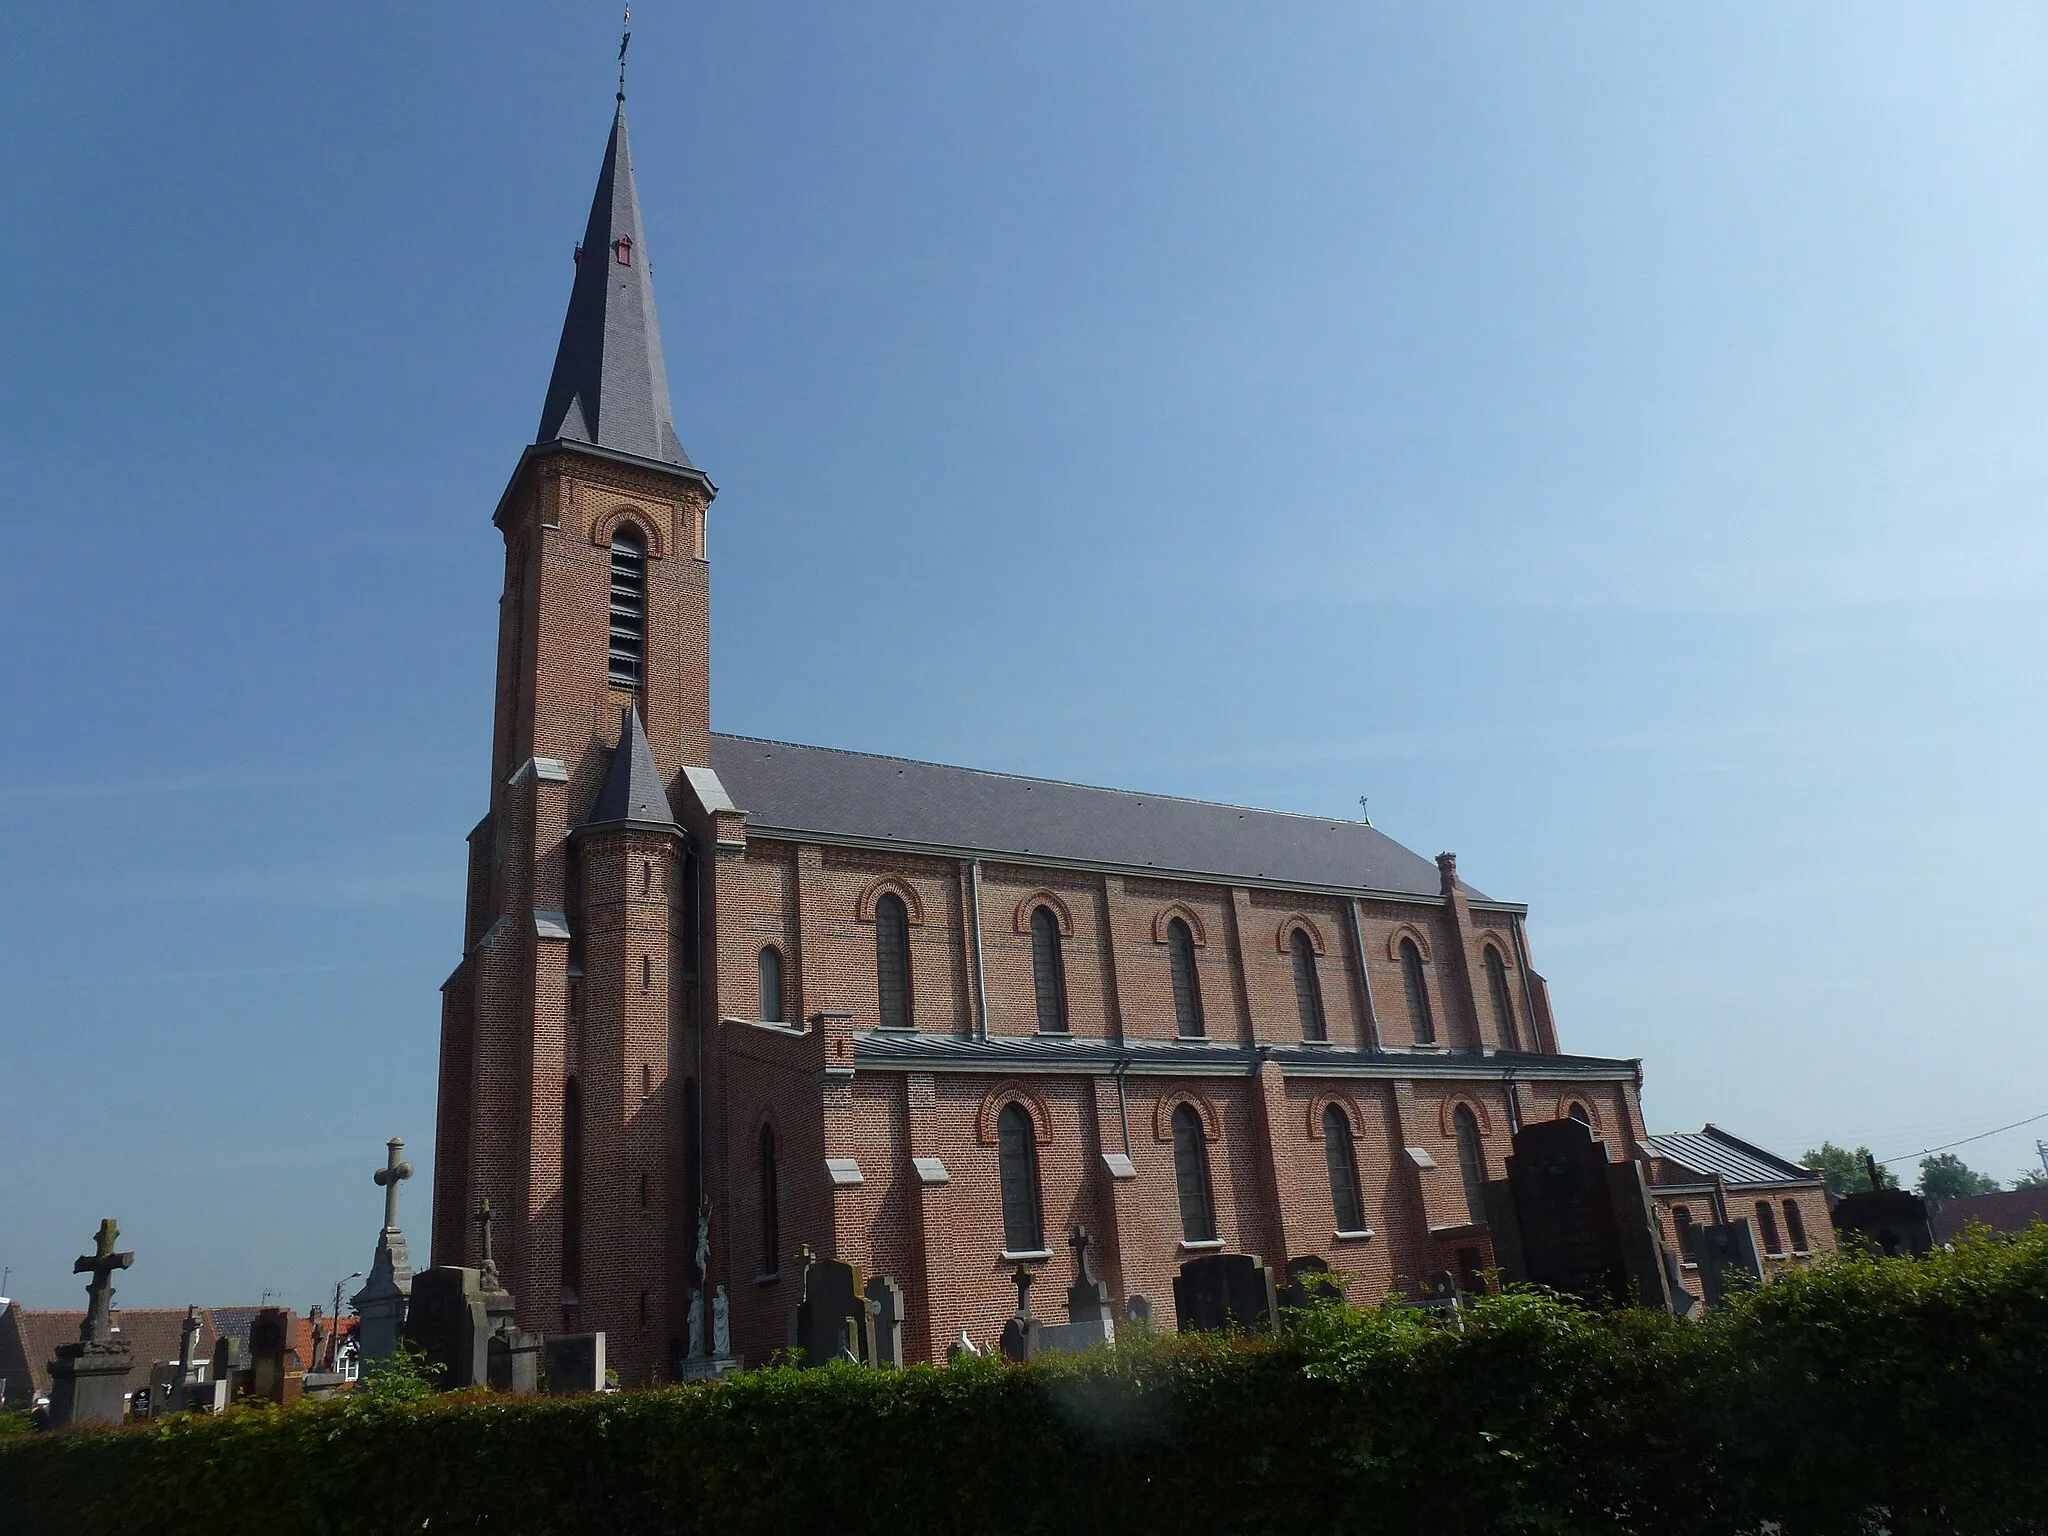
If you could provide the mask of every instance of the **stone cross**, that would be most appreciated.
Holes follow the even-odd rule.
[[[801,1266],[799,1296],[799,1303],[809,1300],[809,1282],[810,1272],[816,1261],[816,1257],[808,1242],[800,1245],[798,1256]]]
[[[1028,1321],[1031,1317],[1029,1298],[1029,1292],[1035,1278],[1032,1266],[1026,1260],[1016,1260],[1013,1275],[1013,1282],[1016,1287],[1018,1296],[1018,1306],[1016,1317]]]
[[[480,1200],[475,1220],[480,1232],[481,1258],[480,1273],[482,1290],[491,1291],[499,1289],[500,1283],[493,1249],[492,1230],[495,1219],[487,1199]]]
[[[1074,1252],[1077,1284],[1085,1286],[1095,1283],[1095,1278],[1090,1271],[1088,1261],[1088,1251],[1092,1244],[1092,1239],[1084,1227],[1077,1223],[1072,1230],[1070,1245]]]
[[[134,1258],[133,1252],[115,1252],[119,1229],[114,1218],[104,1218],[97,1232],[95,1254],[77,1257],[74,1264],[74,1273],[89,1273],[93,1277],[88,1286],[89,1308],[86,1317],[80,1326],[79,1341],[87,1344],[110,1342],[112,1333],[111,1302],[115,1290],[110,1280],[114,1270],[131,1268]]]
[[[385,1189],[385,1205],[384,1228],[395,1231],[398,1227],[398,1203],[400,1182],[412,1178],[414,1172],[412,1164],[401,1159],[404,1146],[403,1139],[393,1138],[387,1143],[387,1166],[372,1173],[374,1182]]]

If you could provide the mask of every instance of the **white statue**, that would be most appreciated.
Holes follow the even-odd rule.
[[[688,1316],[688,1342],[689,1354],[693,1359],[705,1354],[704,1294],[700,1287],[691,1298]]]
[[[725,1289],[722,1285],[716,1288],[712,1306],[713,1322],[713,1353],[721,1359],[730,1356],[729,1305]]]

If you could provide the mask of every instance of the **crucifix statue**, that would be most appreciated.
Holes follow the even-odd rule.
[[[402,1160],[404,1141],[393,1137],[387,1144],[387,1166],[372,1173],[374,1182],[385,1189],[385,1205],[384,1228],[395,1231],[398,1227],[398,1203],[400,1182],[412,1178],[414,1170],[410,1162]]]
[[[80,1327],[79,1338],[85,1344],[112,1343],[111,1301],[114,1291],[111,1278],[113,1271],[130,1267],[134,1259],[133,1252],[115,1252],[119,1229],[114,1218],[104,1218],[97,1232],[95,1254],[77,1257],[74,1264],[74,1273],[88,1273],[93,1277],[88,1285],[89,1309]]]
[[[501,1286],[493,1249],[492,1230],[495,1219],[487,1198],[481,1200],[474,1220],[479,1229],[481,1250],[480,1283],[482,1289],[487,1292],[499,1290]]]
[[[1013,1282],[1017,1290],[1018,1302],[1016,1318],[1027,1321],[1031,1319],[1029,1292],[1035,1278],[1033,1266],[1027,1261],[1020,1259],[1014,1263]]]
[[[1095,1284],[1095,1278],[1089,1270],[1088,1253],[1092,1240],[1085,1227],[1077,1223],[1072,1230],[1070,1245],[1075,1255],[1076,1283],[1083,1286]]]

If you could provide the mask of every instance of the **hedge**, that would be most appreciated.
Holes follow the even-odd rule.
[[[1846,1256],[1785,1277],[1696,1323],[1639,1311],[1595,1312],[1532,1290],[1478,1300],[1458,1332],[1409,1309],[1315,1308],[1280,1340],[1191,1336],[1020,1369],[992,1360],[890,1373],[853,1368],[760,1370],[721,1384],[572,1399],[451,1395],[407,1403],[371,1397],[0,1442],[0,1533],[269,1533],[872,1532],[1287,1532],[1758,1532],[1768,1520],[1790,1534],[2048,1531],[2048,1227],[2014,1240],[1977,1236],[1922,1261]]]

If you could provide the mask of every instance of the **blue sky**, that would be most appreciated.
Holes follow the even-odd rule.
[[[1525,900],[1567,1049],[1644,1058],[1654,1127],[1719,1123],[1793,1155],[1825,1137],[1899,1155],[2048,1109],[2048,992],[2038,978],[2048,477],[2048,16],[2023,6],[1638,7],[680,5],[643,0],[633,41],[632,128],[682,440],[714,478],[714,724],[723,729],[1341,816],[1369,794],[1376,823],[1491,893]],[[0,1261],[30,1305],[74,1304],[69,1262],[108,1213],[138,1253],[124,1302],[311,1302],[368,1261],[381,1206],[368,1174],[395,1133],[429,1171],[440,982],[458,958],[463,835],[484,809],[499,544],[488,515],[536,421],[610,110],[617,13],[603,4],[274,6],[12,6],[0,19],[0,437],[9,471],[0,500],[0,1083],[6,1084]],[[1960,1149],[1971,1164],[2010,1177],[2048,1121]],[[425,1250],[426,1178],[409,1187],[406,1224]]]

